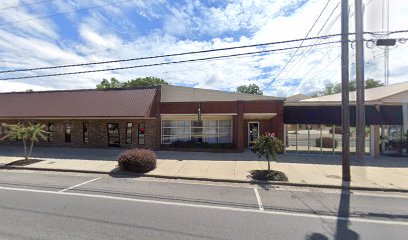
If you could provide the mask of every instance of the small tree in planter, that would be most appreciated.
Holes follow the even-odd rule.
[[[259,137],[255,142],[253,147],[253,151],[257,154],[258,158],[265,157],[268,162],[268,170],[252,170],[250,175],[253,179],[262,180],[288,181],[288,180],[285,174],[281,172],[277,171],[271,170],[270,165],[270,160],[276,161],[277,154],[283,152],[284,146],[281,140],[276,137],[274,133],[266,133]]]
[[[11,139],[22,140],[24,149],[24,157],[27,161],[32,152],[35,142],[38,142],[40,138],[46,141],[48,132],[44,130],[46,129],[46,125],[37,124],[33,124],[28,121],[28,127],[21,123],[13,124],[14,125],[3,124],[7,131],[4,137],[0,139],[3,140],[7,138]],[[30,145],[28,150],[27,144]]]

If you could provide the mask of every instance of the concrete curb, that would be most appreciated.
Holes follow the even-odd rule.
[[[284,186],[308,187],[319,188],[336,189],[353,190],[368,191],[395,192],[408,193],[408,189],[386,188],[379,188],[367,187],[355,186],[357,187],[349,186],[345,186],[322,184],[294,183],[288,182],[271,181],[251,180],[243,180],[225,179],[197,177],[170,176],[165,175],[149,174],[141,174],[128,172],[116,171],[111,172],[92,170],[61,169],[38,168],[34,167],[23,167],[2,165],[0,169],[11,170],[31,170],[36,171],[59,172],[86,173],[95,174],[104,174],[118,177],[122,176],[124,177],[128,176],[141,177],[149,177],[165,179],[195,180],[196,181],[222,182],[231,183],[245,183],[261,185]]]

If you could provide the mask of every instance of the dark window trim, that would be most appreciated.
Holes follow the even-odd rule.
[[[47,128],[48,132],[47,137],[47,142],[50,143],[52,142],[52,139],[54,134],[54,130],[51,130],[51,125],[54,129],[55,128],[55,124],[53,123],[48,123],[48,130]]]
[[[82,127],[83,125],[83,143],[89,143],[89,126],[88,122],[83,122]],[[86,127],[86,132],[85,129],[85,125]]]
[[[120,145],[120,127],[119,123],[107,123],[107,133],[108,143],[108,147],[120,147],[121,143]],[[116,145],[112,145],[108,142],[110,142],[109,129],[109,124],[116,124],[118,127],[118,135],[119,143]]]
[[[145,145],[146,143],[146,126],[145,122],[139,122],[137,126],[138,143],[138,145]],[[139,128],[142,123],[144,128],[143,139],[143,143],[140,143],[140,135],[141,135],[139,131]]]
[[[70,123],[65,123],[64,129],[65,137],[65,143],[71,143],[72,128],[72,124]],[[69,126],[69,134],[67,134],[68,127],[66,126]]]
[[[132,140],[133,135],[132,137],[133,123],[131,122],[127,122],[126,125],[126,138],[125,140],[126,144],[132,144],[133,140],[132,142],[133,138]],[[129,129],[129,123],[130,125],[130,132]],[[129,135],[130,133],[130,137]],[[128,141],[129,140],[131,141]]]

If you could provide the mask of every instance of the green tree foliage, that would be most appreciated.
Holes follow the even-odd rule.
[[[34,142],[38,142],[40,138],[46,140],[49,133],[45,131],[46,127],[45,125],[37,124],[33,124],[28,121],[28,126],[20,123],[10,125],[6,124],[1,125],[6,129],[6,133],[4,137],[0,139],[1,140],[7,139],[7,138],[11,139],[22,140],[24,149],[24,156],[25,160],[28,160],[30,155],[31,155],[34,144]],[[28,150],[27,148],[27,144],[31,144]]]
[[[313,93],[313,97],[323,96],[330,95],[338,93],[341,93],[341,83],[330,83],[326,85],[324,89],[320,90],[317,91]],[[376,88],[374,87],[384,86],[384,84],[377,80],[371,79],[367,79],[365,82],[365,89]],[[355,80],[349,82],[349,91],[356,91],[356,82]]]
[[[100,84],[98,84],[96,85],[97,89],[109,89],[120,88],[122,87],[122,83],[120,83],[118,79],[114,78],[111,78],[110,81],[106,79],[103,79]]]
[[[242,85],[238,87],[237,87],[236,91],[240,93],[244,93],[258,95],[263,95],[263,91],[260,88],[260,87],[255,84],[250,84],[248,85]]]
[[[266,134],[259,137],[254,143],[253,150],[257,155],[259,158],[264,157],[267,159],[268,163],[268,171],[270,171],[270,162],[271,160],[276,161],[276,157],[278,153],[282,152],[284,148],[282,141],[278,138],[272,133],[266,133]]]
[[[146,87],[158,86],[164,84],[168,84],[167,82],[160,78],[154,77],[144,77],[142,78],[138,78],[129,80],[125,82],[121,82],[117,79],[115,78],[111,78],[110,81],[106,79],[102,79],[101,83],[96,85],[97,89],[106,89],[125,88]]]

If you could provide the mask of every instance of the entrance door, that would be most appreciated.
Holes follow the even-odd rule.
[[[111,147],[120,147],[120,140],[119,131],[119,127],[118,123],[108,123],[107,127],[108,135],[108,146]]]
[[[256,141],[259,137],[259,122],[249,122],[248,125],[248,147],[251,148],[253,147],[254,141]]]

